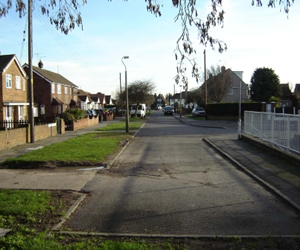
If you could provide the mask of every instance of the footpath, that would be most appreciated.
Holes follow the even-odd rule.
[[[0,189],[18,189],[65,190],[80,191],[89,180],[93,178],[93,177],[99,169],[89,166],[83,167],[62,167],[50,169],[20,169],[16,170],[10,169],[0,169]],[[106,126],[112,123],[118,122],[125,118],[117,117],[115,120],[102,122],[96,125],[88,127],[75,131],[67,131],[63,134],[59,134],[55,136],[36,141],[33,143],[29,143],[21,145],[4,150],[0,150],[0,164],[9,158],[15,158],[25,154],[31,151],[36,150],[55,143],[59,143],[67,140],[87,133],[94,132],[99,128]]]
[[[255,180],[260,182],[263,186],[277,195],[289,205],[300,211],[300,166],[289,160],[279,158],[280,154],[275,155],[270,153],[267,145],[263,145],[266,150],[257,147],[245,140],[238,140],[237,135],[227,134],[225,133],[221,135],[208,136],[203,140],[210,146],[225,157],[241,170],[252,176]],[[20,170],[0,169],[0,189],[34,189],[57,190],[65,190],[80,191],[89,180],[92,179],[99,169],[88,167],[66,168]],[[51,137],[31,143],[18,146],[5,150],[0,150],[0,163],[4,162],[6,159],[20,156],[29,152],[54,143],[58,143],[86,133],[93,132],[98,128],[115,122],[119,122],[122,118],[116,118],[115,120],[103,122],[93,126],[75,131],[68,131],[64,134]],[[190,126],[218,128],[224,129],[228,128],[237,130],[237,122],[233,121],[196,120],[190,119],[184,116],[180,117],[174,113],[175,118]]]
[[[196,120],[188,118],[184,116],[180,117],[176,114],[175,117],[187,125],[192,126],[218,128],[236,128],[236,135],[228,134],[207,137],[203,139],[207,144],[215,149],[220,154],[225,157],[237,167],[249,175],[270,191],[276,195],[299,212],[300,208],[300,158],[291,154],[278,150],[267,143],[259,142],[254,138],[243,134],[242,139],[238,139],[237,121],[207,120]]]

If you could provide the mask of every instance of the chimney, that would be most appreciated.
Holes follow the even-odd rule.
[[[221,68],[221,72],[224,73],[226,69],[225,66],[222,66]]]
[[[38,66],[41,70],[43,67],[43,62],[40,60],[38,64]]]

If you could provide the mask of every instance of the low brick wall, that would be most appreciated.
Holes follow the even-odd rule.
[[[35,140],[37,141],[46,138],[54,136],[58,135],[57,134],[57,127],[56,123],[51,123],[51,124],[35,126],[34,128],[34,132]]]
[[[0,131],[0,150],[8,149],[9,148],[20,145],[28,143],[30,143],[30,125],[27,127],[15,129],[10,130]],[[34,127],[34,137],[35,141],[58,135],[57,134],[57,130],[56,123],[52,123],[52,124],[41,125],[37,126]]]
[[[30,132],[29,127],[24,127],[26,128],[17,128],[19,129],[1,131],[0,134],[0,150],[8,149],[8,148],[24,144],[28,143],[30,140]]]
[[[74,131],[75,131],[82,128],[91,126],[95,125],[99,123],[99,117],[97,116],[98,117],[93,117],[91,120],[89,117],[82,119],[78,120],[76,123],[74,120],[72,126],[73,130]]]

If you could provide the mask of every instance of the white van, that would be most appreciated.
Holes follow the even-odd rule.
[[[137,116],[143,118],[146,116],[146,104],[139,104],[139,106],[137,112]],[[138,104],[132,104],[130,111],[131,118],[132,117],[134,117],[136,109],[136,105]]]

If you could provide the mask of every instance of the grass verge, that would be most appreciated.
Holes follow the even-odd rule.
[[[115,130],[125,131],[126,129],[126,124],[125,119],[124,119],[119,122],[115,123],[113,123],[104,127],[97,129],[97,131],[117,131]],[[140,127],[144,124],[145,120],[138,118],[137,118],[134,117],[129,119],[129,130],[136,130],[140,129]]]
[[[5,161],[2,165],[3,167],[14,168],[19,168],[22,166],[25,168],[29,168],[36,165],[34,163],[49,162],[65,162],[71,164],[74,162],[84,162],[97,163],[102,162],[106,160],[108,156],[119,150],[123,145],[122,141],[128,140],[133,133],[129,134],[114,132],[108,132],[106,133],[90,133],[76,137],[60,143],[53,144],[38,150],[30,152],[17,158],[10,158]]]
[[[55,192],[43,191],[21,190],[0,190],[0,227],[12,229],[6,236],[0,238],[0,249],[22,249],[27,250],[37,249],[41,250],[46,249],[110,249],[139,249],[143,250],[150,249],[179,249],[171,246],[168,242],[154,243],[147,243],[143,240],[135,239],[127,239],[111,240],[101,237],[89,237],[69,235],[52,234],[49,236],[49,229],[55,224],[59,222],[59,218],[67,211],[71,204],[70,196],[73,201],[77,198],[76,194],[69,192]],[[67,200],[70,202],[65,202]]]

